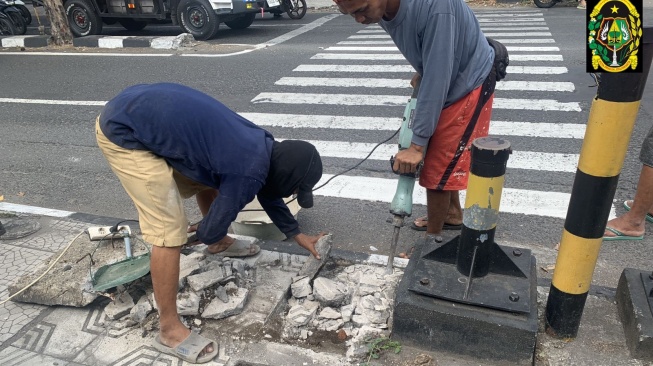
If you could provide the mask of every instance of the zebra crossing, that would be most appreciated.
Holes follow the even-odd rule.
[[[261,126],[288,128],[287,132],[310,128],[317,137],[320,130],[356,130],[359,134],[383,131],[394,131],[399,128],[405,104],[411,91],[409,82],[414,70],[405,60],[384,30],[377,25],[369,25],[333,45],[322,49],[307,62],[299,65],[251,100],[254,105],[282,105],[287,113],[240,113],[246,118]],[[532,113],[553,112],[562,114],[560,121],[571,120],[583,111],[579,102],[566,101],[568,95],[575,91],[575,84],[566,80],[568,69],[542,14],[536,10],[494,11],[477,12],[477,18],[485,34],[503,43],[509,51],[511,63],[508,69],[508,78],[497,84],[490,135],[514,136],[524,140],[546,138],[577,143],[579,147],[586,129],[584,124],[559,122],[539,122]],[[556,191],[531,189],[517,186],[505,186],[502,197],[501,212],[559,218],[565,218],[572,186]],[[337,177],[314,193],[318,196],[380,202],[391,202],[396,186],[396,179],[389,171],[387,176],[344,175]],[[572,177],[576,170],[579,154],[515,149],[508,162],[508,175],[522,171],[554,172]],[[338,158],[363,159],[377,143],[358,141],[336,141],[315,139],[309,139],[317,148],[324,160]],[[393,113],[384,117],[359,115],[355,112],[344,115],[315,113],[327,110],[357,111],[357,107],[390,108]],[[368,159],[380,161],[386,160],[397,151],[396,143],[384,143]],[[426,205],[425,191],[416,185],[414,204]],[[334,174],[325,174],[318,186],[330,179]],[[294,136],[276,136],[284,139]],[[464,191],[461,196],[464,203]]]

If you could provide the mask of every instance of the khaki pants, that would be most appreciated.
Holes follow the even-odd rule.
[[[189,198],[202,191],[210,188],[189,179],[179,173],[167,164],[165,160],[146,150],[133,150],[122,148],[109,140],[99,128],[99,116],[96,122],[96,137],[98,145],[113,171],[119,179],[123,187],[134,203],[139,214],[139,223],[144,240],[156,246],[174,247],[183,245],[187,240],[187,229],[188,223],[183,205],[183,199]]]

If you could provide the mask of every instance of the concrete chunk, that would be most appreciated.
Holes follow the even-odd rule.
[[[199,307],[200,301],[200,296],[193,292],[185,292],[177,294],[177,306],[179,315],[197,315]]]
[[[311,294],[313,290],[310,285],[310,277],[304,277],[292,283],[291,290],[293,297],[297,298],[301,298],[306,297]]]
[[[286,318],[289,324],[297,327],[305,325],[309,323],[313,318],[317,310],[317,307],[312,307],[308,308],[302,305],[295,305],[290,309],[288,314]]]
[[[216,269],[209,271],[187,277],[188,285],[195,291],[200,291],[217,283],[224,279],[224,271],[221,269]]]
[[[143,322],[149,313],[152,312],[153,308],[148,298],[148,295],[143,295],[139,300],[135,306],[131,309],[130,314],[130,318],[134,321],[138,323]]]
[[[319,318],[328,319],[338,319],[342,318],[342,317],[341,313],[329,307],[326,307],[320,312],[318,316]]]
[[[319,277],[314,280],[313,289],[313,293],[316,299],[324,306],[339,307],[346,302],[349,294],[347,287],[343,284],[323,277]]]
[[[135,306],[132,297],[127,292],[123,292],[120,296],[106,306],[104,310],[107,317],[114,320],[119,319],[124,316],[130,313],[131,309]]]
[[[247,289],[239,288],[235,295],[229,297],[229,302],[225,303],[221,300],[216,298],[211,301],[202,314],[202,318],[221,319],[234,315],[239,314],[243,311],[249,292]]]

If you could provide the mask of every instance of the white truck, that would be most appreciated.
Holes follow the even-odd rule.
[[[103,25],[119,23],[126,29],[135,31],[141,30],[149,23],[160,23],[171,22],[175,25],[179,25],[184,31],[191,34],[198,40],[208,40],[215,36],[221,22],[233,29],[243,29],[248,27],[253,23],[256,13],[266,6],[266,0],[66,0],[63,5],[73,35],[77,37],[101,34]]]

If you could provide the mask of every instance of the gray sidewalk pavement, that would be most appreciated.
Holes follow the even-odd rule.
[[[31,273],[42,273],[45,264],[79,234],[90,226],[116,224],[115,219],[52,210],[39,213],[26,213],[21,206],[0,203],[0,221],[5,222],[16,218],[36,224],[41,228],[27,237],[11,240],[0,239],[0,365],[184,365],[189,364],[155,351],[150,342],[157,332],[155,319],[148,325],[127,327],[123,322],[111,319],[103,309],[111,300],[101,298],[84,307],[50,306],[8,301],[8,287],[19,278]],[[348,331],[310,332],[304,340],[280,339],[269,322],[275,308],[289,290],[292,274],[306,257],[295,245],[283,242],[263,243],[263,253],[248,262],[259,271],[255,281],[286,283],[275,291],[265,293],[266,302],[259,296],[250,297],[243,314],[219,320],[202,320],[202,332],[221,341],[221,352],[210,365],[239,366],[350,365],[360,364],[348,357],[348,345],[352,338],[346,324],[340,328]],[[653,365],[653,363],[632,358],[626,345],[623,328],[617,312],[614,288],[596,286],[591,289],[577,339],[570,341],[554,339],[544,333],[542,320],[550,283],[544,276],[538,282],[538,311],[540,327],[534,361],[534,365]],[[483,355],[471,356],[429,352],[405,346],[399,355],[385,355],[371,365],[401,366],[418,365],[506,365],[511,363],[483,360]],[[384,257],[333,250],[328,271],[356,263],[383,270]],[[533,252],[540,259],[556,253],[546,253],[541,250]],[[83,258],[85,253],[72,253],[71,258]],[[407,262],[398,261],[400,268]],[[538,265],[538,277],[542,273]]]

